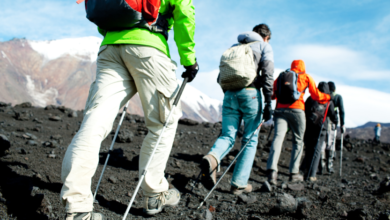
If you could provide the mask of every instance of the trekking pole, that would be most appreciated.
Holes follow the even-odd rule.
[[[336,123],[336,128],[334,134],[334,142],[332,143],[332,147],[334,145],[335,146],[334,151],[335,156],[334,154],[334,159],[335,159],[337,155],[336,154],[336,144],[337,130],[337,125]]]
[[[117,128],[113,139],[109,150],[107,155],[105,163],[101,174],[99,179],[94,195],[93,200],[94,202],[97,194],[97,192],[99,187],[105,170],[111,153],[116,139],[120,128],[123,120],[126,113],[127,108],[129,104],[130,100],[129,99],[125,106],[122,113],[119,123]]]
[[[342,160],[343,146],[343,133],[341,133],[341,143],[340,158],[340,178],[342,175]]]
[[[274,128],[274,124],[272,124],[271,127],[269,134],[267,138],[267,142],[268,141],[271,135],[272,131]]]
[[[217,186],[224,176],[228,171],[233,164],[243,151],[246,147],[255,133],[259,130],[264,122],[264,119],[263,119],[260,124],[257,128],[252,134],[245,145],[244,145],[234,159],[222,175],[214,186],[206,196],[204,199],[197,208],[198,209],[200,208]]]
[[[315,147],[314,153],[311,163],[308,174],[306,180],[308,180],[313,166],[314,161],[314,157],[316,153],[316,151],[319,145],[319,142],[321,135],[323,127],[324,126],[327,115],[328,109],[330,104],[330,100],[327,105],[323,121],[322,122],[322,123],[318,139],[317,138],[317,143]]]
[[[142,171],[142,175],[137,184],[134,194],[133,194],[125,213],[122,220],[125,220],[137,194],[140,187],[145,177],[148,168],[160,142],[163,134],[165,130],[176,107],[179,101],[183,91],[188,80],[188,78],[185,78],[181,86],[173,104],[172,109],[169,114],[167,119],[164,123],[163,128],[154,147],[149,159],[146,165],[144,170]]]

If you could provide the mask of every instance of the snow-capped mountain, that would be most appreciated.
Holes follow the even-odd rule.
[[[88,95],[90,84],[95,80],[97,54],[102,40],[96,37],[85,37],[81,38],[77,38],[47,41],[34,41],[23,39],[15,39],[5,42],[0,42],[0,101],[5,101],[14,104],[29,101],[34,105],[42,107],[50,104],[61,105],[75,109],[83,109]],[[221,102],[211,98],[201,92],[189,84],[187,84],[182,96],[183,117],[189,118],[200,121],[208,121],[215,122],[221,120]],[[141,104],[137,94],[131,101],[129,107],[129,112],[133,114],[143,115]]]

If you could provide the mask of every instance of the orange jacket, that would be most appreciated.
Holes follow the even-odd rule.
[[[276,109],[281,108],[300,109],[305,110],[305,103],[303,99],[305,93],[304,89],[308,88],[310,93],[313,100],[318,101],[322,104],[325,103],[331,99],[330,95],[320,92],[315,83],[315,82],[311,76],[306,73],[305,69],[305,65],[303,61],[301,60],[294,60],[291,65],[291,70],[297,73],[298,73],[298,77],[297,86],[298,91],[302,92],[300,97],[298,100],[291,104],[287,104],[277,103],[276,108]],[[276,94],[277,86],[277,82],[278,78],[274,82],[273,89],[273,93],[272,98],[273,100],[277,99]]]

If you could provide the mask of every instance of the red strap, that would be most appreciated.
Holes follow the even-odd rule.
[[[77,0],[76,3],[79,4],[85,1],[86,0]]]
[[[327,104],[327,105],[324,117],[322,124],[325,122],[327,115],[328,109],[330,104],[330,100]]]

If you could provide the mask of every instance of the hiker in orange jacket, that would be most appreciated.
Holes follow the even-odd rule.
[[[277,166],[283,142],[287,129],[290,128],[293,133],[293,148],[291,154],[290,168],[289,169],[291,182],[303,181],[303,176],[299,172],[299,165],[303,149],[303,139],[306,125],[305,112],[305,103],[303,99],[306,88],[308,88],[312,98],[316,101],[328,101],[332,99],[331,95],[326,94],[319,91],[314,81],[310,75],[306,73],[304,61],[300,60],[294,60],[291,65],[291,69],[290,70],[298,74],[297,83],[297,88],[298,92],[301,92],[299,99],[291,104],[285,104],[277,102],[277,103],[274,115],[274,119],[275,129],[273,143],[272,141],[271,149],[267,163],[268,182],[275,185],[277,184],[277,174],[278,168]],[[274,82],[272,99],[277,100],[276,93],[277,95],[277,84],[278,78]]]

